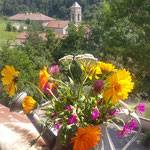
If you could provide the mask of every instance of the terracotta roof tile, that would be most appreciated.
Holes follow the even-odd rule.
[[[20,34],[15,38],[17,39],[26,40],[26,39],[28,35],[28,33],[26,32],[24,32]]]
[[[25,20],[29,19],[33,21],[33,20],[36,21],[45,21],[56,20],[52,18],[44,15],[40,13],[28,13],[24,14],[17,14],[8,18],[11,20]]]
[[[48,23],[46,26],[46,27],[51,28],[56,28],[61,29],[65,27],[65,26],[69,24],[70,21],[64,21],[58,20],[54,20],[49,22]]]
[[[17,113],[15,112],[10,112],[9,108],[4,106],[5,105],[1,105],[0,103],[0,123],[13,122],[17,122],[30,123],[29,119],[25,116],[27,115]]]
[[[18,40],[26,40],[26,39],[28,35],[28,33],[26,32],[24,32],[22,33],[15,38]],[[58,38],[64,38],[68,35],[63,34],[59,34],[55,33],[57,39]],[[47,40],[46,35],[46,33],[42,33],[38,35],[41,37],[42,37],[42,39],[46,41]]]

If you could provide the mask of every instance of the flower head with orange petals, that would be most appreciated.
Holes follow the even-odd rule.
[[[45,65],[43,69],[43,70],[40,71],[39,78],[39,85],[40,89],[43,89],[45,85],[48,81],[50,75],[49,75],[47,71],[47,67]]]
[[[71,143],[74,143],[73,150],[90,150],[90,148],[94,148],[98,143],[99,139],[100,141],[100,136],[99,136],[101,133],[101,131],[98,126],[93,127],[89,126],[88,127],[82,128],[78,128],[78,132],[76,132],[76,134],[77,136],[72,138],[71,141]]]
[[[32,97],[28,96],[26,96],[23,101],[23,104],[22,105],[24,114],[28,114],[30,111],[34,110],[36,106],[36,102]]]
[[[5,67],[1,72],[1,73],[3,77],[1,80],[3,84],[3,85],[7,85],[2,89],[4,90],[8,90],[8,93],[10,97],[14,95],[15,93],[15,88],[17,91],[17,86],[18,78],[17,80],[19,73],[18,71],[15,71],[14,66],[10,66],[6,65]]]

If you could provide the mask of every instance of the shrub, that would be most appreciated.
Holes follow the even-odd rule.
[[[143,145],[149,147],[150,149],[150,131],[149,129],[146,133],[146,135],[142,140]]]

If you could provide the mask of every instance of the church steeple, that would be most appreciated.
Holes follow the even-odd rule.
[[[80,9],[82,9],[80,5],[76,2],[74,2],[74,3],[71,7],[71,21],[76,25],[78,25],[79,21],[80,23],[82,19],[82,10]]]

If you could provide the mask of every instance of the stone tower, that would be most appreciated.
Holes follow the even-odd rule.
[[[79,21],[80,23],[82,19],[82,15],[81,17],[82,13],[81,9],[82,9],[80,5],[76,2],[71,6],[71,21],[76,25],[78,25]]]

